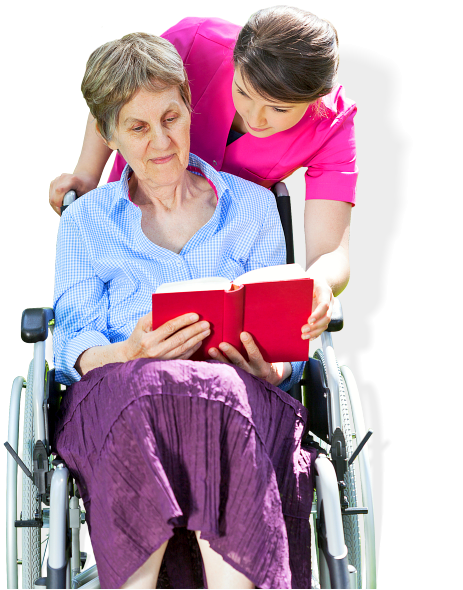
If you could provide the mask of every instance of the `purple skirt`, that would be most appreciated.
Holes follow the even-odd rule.
[[[301,448],[301,439],[307,423],[307,410],[287,393],[239,369],[219,362],[161,361],[142,359],[122,364],[111,364],[92,370],[68,390],[62,404],[55,429],[55,447],[75,478],[85,505],[90,534],[102,588],[118,588],[169,538],[165,564],[173,588],[199,587],[192,573],[194,566],[185,538],[189,531],[197,530],[223,558],[260,588],[310,588],[310,515],[313,493],[315,452]]]

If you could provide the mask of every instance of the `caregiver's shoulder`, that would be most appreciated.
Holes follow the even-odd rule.
[[[172,42],[176,38],[179,33],[185,36],[200,36],[204,38],[226,46],[234,45],[236,38],[241,27],[219,18],[191,17],[186,17],[162,34],[162,37],[167,39]]]

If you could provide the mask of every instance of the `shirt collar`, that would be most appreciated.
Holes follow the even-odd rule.
[[[219,172],[218,172],[206,162],[194,154],[190,153],[188,170],[194,173],[204,176],[209,182],[215,191],[218,199],[218,203],[220,203],[222,197],[228,189]],[[113,202],[113,206],[122,199],[130,202],[128,181],[132,170],[128,163],[127,163],[117,184],[118,184],[115,198]]]

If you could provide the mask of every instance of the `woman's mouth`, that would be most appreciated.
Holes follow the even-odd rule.
[[[165,164],[171,161],[175,154],[172,154],[167,156],[156,158],[151,159],[151,163],[152,162],[155,164]]]
[[[263,128],[255,128],[250,125],[246,121],[247,126],[252,130],[258,132],[262,132],[267,130],[271,127]]]

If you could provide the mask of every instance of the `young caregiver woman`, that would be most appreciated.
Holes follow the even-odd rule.
[[[349,279],[348,245],[351,208],[354,203],[357,173],[354,128],[355,104],[345,97],[343,88],[335,83],[339,58],[337,32],[331,24],[304,10],[285,6],[262,9],[254,14],[243,28],[216,18],[185,18],[162,35],[174,45],[182,58],[191,87],[192,99],[191,152],[205,160],[217,170],[230,173],[269,188],[301,167],[306,167],[305,229],[307,274],[314,279],[314,310],[302,330],[302,339],[314,339],[325,330],[331,318],[333,298],[345,288]],[[50,205],[58,212],[66,192],[73,188],[79,196],[97,187],[104,167],[111,153],[96,132],[94,119],[89,116],[82,152],[73,174],[63,174],[50,184]],[[126,162],[118,152],[108,182],[119,180]]]

